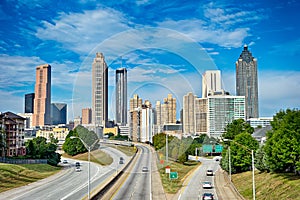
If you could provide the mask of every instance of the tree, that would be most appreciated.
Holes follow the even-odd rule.
[[[273,119],[273,122],[271,122],[272,130],[267,133],[267,140],[264,148],[266,155],[267,165],[271,171],[280,172],[285,172],[287,171],[296,173],[300,171],[300,111],[296,109],[292,110],[288,109],[285,111],[281,111],[276,114]]]
[[[58,140],[53,138],[51,138],[49,143],[47,143],[47,139],[43,137],[37,137],[30,140],[25,143],[26,147],[27,157],[31,158],[42,159],[47,159],[48,164],[53,165],[57,165],[60,161],[60,154],[56,153]]]
[[[64,143],[62,147],[64,151],[68,154],[72,156],[82,153],[86,152],[88,151],[86,147],[84,145],[85,142],[85,144],[90,147],[98,140],[98,137],[96,133],[87,129],[80,125],[75,128],[75,129],[70,131],[66,138]],[[96,144],[92,147],[96,149],[99,148],[99,144]],[[72,136],[78,138],[73,138],[71,139]],[[83,142],[81,140],[85,141]]]
[[[223,138],[232,140],[238,135],[244,132],[251,134],[254,132],[254,128],[249,125],[251,124],[249,124],[242,119],[239,119],[235,120],[231,123],[226,126],[225,131],[226,131],[222,136]]]
[[[231,163],[232,174],[233,173],[237,173],[244,172],[250,170],[252,162],[251,151],[252,150],[254,150],[254,152],[258,149],[259,145],[258,142],[248,133],[244,132],[237,135],[234,140],[230,142]]]
[[[268,171],[268,168],[266,159],[266,155],[264,151],[264,147],[262,144],[257,151],[255,155],[255,166],[258,170],[263,171]]]

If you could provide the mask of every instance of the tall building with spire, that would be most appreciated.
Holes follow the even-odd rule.
[[[105,127],[105,125],[108,120],[108,68],[103,54],[98,52],[95,57],[92,66],[92,121],[95,126],[100,126]]]
[[[33,120],[32,125],[34,126],[38,126],[51,125],[51,67],[49,64],[46,64],[36,67],[36,81],[35,88],[34,107]]]
[[[258,118],[259,116],[258,101],[258,87],[257,66],[257,60],[253,57],[251,52],[248,50],[248,46],[246,45],[245,45],[243,50],[238,59],[236,63],[236,94],[239,96],[245,96],[246,115],[246,119],[254,118]]]
[[[116,123],[120,124],[121,125],[126,125],[127,123],[127,72],[126,68],[121,68],[116,70]]]

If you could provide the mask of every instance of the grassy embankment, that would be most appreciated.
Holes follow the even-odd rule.
[[[98,149],[97,150],[91,151],[90,160],[92,162],[97,163],[101,165],[110,165],[113,161],[112,157],[109,156],[109,155]],[[135,151],[133,147],[130,147],[118,145],[119,146],[115,147],[117,145],[112,145],[112,147],[116,148],[121,151],[125,153],[126,155],[131,156],[135,153]],[[75,159],[87,161],[88,159],[88,152],[85,153],[76,155],[77,156],[71,156],[65,153],[62,156],[66,158],[70,158]]]
[[[255,175],[256,195],[256,199],[263,200],[283,200],[281,199],[288,200],[300,200],[300,176],[296,176],[293,174],[284,173],[280,174],[270,173],[262,173],[256,172]],[[232,175],[232,180],[234,184],[245,199],[250,200],[252,199],[252,172],[244,172],[246,173],[236,174]]]
[[[56,167],[46,164],[26,164],[16,165],[12,164],[0,163],[0,192],[2,192],[31,183],[47,177],[52,175],[60,171],[61,167]]]
[[[170,180],[169,178],[169,174],[167,174],[165,173],[165,169],[166,165],[158,164],[158,168],[160,173],[161,178],[163,187],[164,187],[164,191],[169,194],[174,194],[178,192],[181,188],[185,179],[186,179],[188,174],[192,172],[192,170],[196,168],[200,163],[198,162],[187,162],[186,164],[182,164],[175,162],[170,161],[168,164],[169,167],[170,165],[171,172],[177,172],[178,174],[178,179]]]

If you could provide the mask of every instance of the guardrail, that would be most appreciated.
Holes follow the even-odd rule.
[[[3,158],[0,158],[0,162],[2,163],[15,164],[47,164],[47,159],[19,159],[5,158],[1,157]]]

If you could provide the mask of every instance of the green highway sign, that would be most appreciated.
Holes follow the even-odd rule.
[[[178,173],[176,172],[170,172],[169,177],[171,179],[178,179]]]

